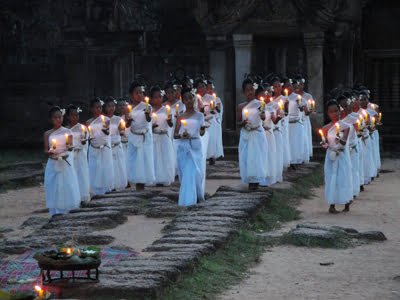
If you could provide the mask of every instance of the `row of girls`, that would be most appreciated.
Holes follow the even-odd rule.
[[[344,92],[328,102],[326,106],[328,115],[330,122],[319,131],[322,139],[321,143],[327,151],[325,159],[324,169],[325,179],[325,198],[329,205],[329,213],[339,213],[335,205],[345,205],[343,212],[349,212],[351,203],[359,195],[360,191],[364,191],[364,185],[368,185],[378,176],[381,165],[379,139],[379,126],[381,126],[382,115],[377,104],[370,102],[370,93],[367,88],[361,86],[354,90]]]
[[[91,197],[104,194],[113,190],[120,190],[134,184],[137,190],[143,190],[146,185],[166,186],[172,184],[177,174],[181,183],[179,205],[186,206],[192,205],[204,199],[206,159],[212,166],[218,158],[223,157],[222,132],[221,124],[223,107],[222,102],[214,92],[213,82],[202,78],[195,81],[189,79],[184,82],[167,82],[163,90],[156,85],[149,90],[149,97],[144,97],[145,87],[135,80],[129,87],[130,103],[122,99],[117,101],[110,97],[104,102],[98,98],[91,101],[90,106],[92,117],[85,124],[79,123],[80,108],[73,105],[64,110],[54,106],[49,113],[49,119],[53,128],[44,134],[44,151],[49,157],[45,173],[45,181],[46,203],[51,215],[67,213],[71,210],[80,207],[81,202],[89,201]],[[64,114],[67,126],[63,128]]]
[[[249,185],[249,190],[256,190],[259,185],[268,186],[283,180],[283,171],[288,168],[296,169],[297,165],[309,162],[313,154],[312,139],[312,130],[310,120],[310,114],[315,112],[315,102],[311,94],[304,92],[305,78],[297,75],[295,79],[283,78],[273,75],[263,81],[247,76],[242,83],[242,90],[246,101],[237,106],[237,125],[241,128],[239,148],[239,160],[241,177],[243,182]]]

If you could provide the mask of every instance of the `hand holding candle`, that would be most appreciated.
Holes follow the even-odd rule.
[[[122,118],[121,121],[119,125],[119,129],[121,134],[123,134],[125,131],[126,127],[126,123]]]
[[[260,110],[263,111],[264,111],[265,107],[265,104],[264,97],[262,97],[260,98],[261,102]]]
[[[247,121],[249,116],[249,111],[246,109],[244,109],[245,121]]]
[[[46,298],[44,296],[44,290],[39,286],[37,285],[34,287],[37,294],[37,299],[41,300]]]
[[[175,107],[175,115],[177,116],[179,112],[179,104],[176,104]]]
[[[171,115],[171,107],[168,105],[166,105],[167,113],[167,118],[170,119]]]
[[[211,100],[210,103],[210,110],[213,111],[214,109],[214,101]]]
[[[340,125],[337,121],[335,124],[336,129],[336,133],[337,137],[339,137],[340,131]]]
[[[324,135],[324,133],[322,129],[318,129],[320,130],[318,131],[321,137],[322,143],[326,143],[326,139]]]
[[[69,136],[66,132],[65,134],[65,142],[67,147],[68,147],[70,143],[69,142]]]
[[[145,99],[145,104],[146,106],[145,105],[146,110],[148,110],[149,104],[149,97],[146,96]]]
[[[57,140],[56,139],[52,139],[52,149],[55,150],[56,150]]]

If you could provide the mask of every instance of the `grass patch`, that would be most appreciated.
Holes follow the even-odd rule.
[[[258,262],[266,247],[272,245],[272,241],[261,237],[256,233],[270,231],[277,228],[284,222],[295,220],[299,219],[299,211],[294,207],[300,199],[309,198],[313,195],[311,189],[321,185],[323,180],[322,171],[322,167],[320,167],[311,174],[302,178],[292,185],[291,189],[281,190],[275,190],[269,205],[263,208],[245,225],[238,232],[226,246],[218,250],[212,255],[201,258],[193,273],[185,277],[180,281],[176,283],[172,283],[165,292],[162,298],[167,300],[186,299],[214,299],[218,294],[232,285],[237,283],[246,276],[249,268]]]
[[[289,234],[291,233],[286,234],[280,239],[280,243],[284,244],[288,244],[300,247],[310,247],[329,248],[342,249],[347,248],[353,245],[352,241],[345,233],[335,232],[335,238],[325,238],[327,239],[322,238],[306,236],[296,236]]]
[[[8,165],[20,162],[29,161],[44,161],[45,157],[42,150],[40,149],[28,149],[24,148],[26,149],[4,149],[0,150],[0,167],[4,167]]]

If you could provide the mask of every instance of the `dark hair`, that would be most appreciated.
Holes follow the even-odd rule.
[[[338,102],[334,99],[332,99],[328,101],[326,105],[327,110],[330,106],[336,106],[340,111],[340,108]]]
[[[262,93],[263,95],[264,96],[265,96],[265,92],[269,87],[269,85],[267,83],[263,82],[259,83],[258,82],[258,87],[256,91],[255,92],[256,97],[258,97],[258,95]]]
[[[184,94],[189,93],[191,93],[191,89],[187,87],[183,87],[181,91],[181,94],[183,98]]]
[[[137,87],[141,87],[143,85],[140,82],[135,80],[135,81],[132,82],[129,87],[129,94],[133,94],[132,93]]]
[[[61,108],[58,106],[54,106],[50,108],[48,115],[49,118],[51,118],[54,113],[58,111],[59,112],[61,113]]]
[[[210,79],[207,79],[207,85],[212,85],[213,83],[214,82]]]
[[[117,102],[124,102],[126,105],[127,102],[125,98],[121,97],[119,98],[118,98]]]
[[[111,97],[113,96],[108,96],[104,102],[104,105],[110,102],[113,102],[115,105],[115,100],[116,102],[115,98]]]
[[[160,90],[162,89],[158,86],[152,86],[150,89],[150,95],[149,93],[150,98],[153,98],[154,93],[162,91]]]
[[[273,76],[269,81],[269,82],[272,86],[275,82],[281,83],[281,79],[280,77],[276,75],[277,76]]]
[[[168,82],[165,82],[164,86],[164,90],[171,89],[173,89],[173,84],[175,84],[171,81],[166,81]]]
[[[347,97],[343,94],[341,95],[337,98],[338,105],[339,103],[340,105],[340,102],[344,100],[347,101]]]
[[[90,107],[91,109],[94,105],[94,104],[99,102],[100,104],[102,100],[98,97],[97,97],[93,99],[92,99],[90,103]]]
[[[69,115],[72,110],[77,110],[78,108],[77,106],[73,104],[69,104],[66,109],[66,115]]]
[[[201,84],[205,85],[204,80],[204,79],[199,78],[197,79],[196,79],[194,83],[194,87],[197,89],[199,84]]]
[[[291,85],[292,83],[291,84],[291,79],[287,77],[285,77],[281,79],[281,81],[284,85],[289,84]]]
[[[298,84],[303,83],[303,79],[305,80],[303,76],[301,75],[297,75],[292,79]]]
[[[250,84],[252,85],[254,83],[252,79],[248,78],[247,78],[243,80],[242,85],[242,90],[244,93],[246,86],[246,85]]]

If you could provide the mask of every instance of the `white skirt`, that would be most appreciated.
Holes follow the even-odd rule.
[[[360,186],[364,185],[364,147],[364,143],[361,138],[358,138],[358,142],[357,146],[359,162],[358,161],[359,171],[359,184]]]
[[[100,149],[89,146],[88,155],[89,171],[90,187],[90,191],[92,195],[102,195],[112,190],[114,185],[114,174],[113,161],[112,150],[107,147],[100,148]]]
[[[241,178],[243,183],[260,183],[265,182],[267,176],[268,162],[266,153],[268,153],[268,146],[265,135],[264,131],[261,126],[258,130],[248,131],[242,128],[240,133],[239,152],[239,160],[240,172]]]
[[[291,160],[290,149],[289,128],[288,117],[285,117],[282,121],[281,119],[282,128],[282,132],[283,150],[283,164],[284,168],[287,168],[290,164]]]
[[[358,149],[358,145],[356,145],[350,149],[350,154],[351,166],[352,174],[353,192],[353,196],[358,196],[360,192],[360,184],[359,161],[359,157],[360,153]]]
[[[82,202],[89,201],[90,199],[89,173],[88,161],[86,148],[79,150],[75,150],[73,155],[74,159],[74,163],[73,165],[77,176],[79,187],[80,194],[80,198]]]
[[[220,124],[215,120],[214,119],[210,126],[207,130],[209,133],[209,139],[207,149],[207,159],[212,158],[219,158],[224,156],[222,138],[222,129],[221,124]]]
[[[276,155],[275,159],[276,163],[276,181],[278,182],[282,182],[283,180],[283,139],[281,129],[280,127],[279,130],[274,130],[273,134],[274,133],[276,145]]]
[[[293,164],[300,164],[304,162],[305,155],[306,151],[304,142],[306,138],[305,133],[304,126],[303,124],[299,122],[294,122],[296,123],[289,123],[289,132],[290,154],[291,159],[290,163]]]
[[[304,116],[304,121],[303,121],[305,132],[306,140],[305,138],[306,143],[305,148],[306,149],[304,159],[307,162],[309,162],[309,160],[313,155],[312,133],[312,128],[309,116]]]
[[[376,176],[376,171],[375,160],[373,154],[373,142],[370,136],[363,142],[365,142],[363,150],[363,156],[364,176],[364,184],[368,184],[371,182],[372,178]]]
[[[175,150],[171,138],[166,134],[153,134],[154,161],[155,179],[155,183],[160,184],[169,185],[174,182],[175,176],[176,159],[175,158]]]
[[[66,159],[68,163],[63,160],[58,160],[48,159],[45,171],[44,185],[46,201],[46,207],[49,208],[50,215],[61,213],[68,213],[69,211],[80,207],[80,199],[79,186],[77,176],[73,166],[73,160],[71,156]]]
[[[134,184],[138,183],[145,184],[151,184],[155,182],[154,168],[153,145],[153,139],[152,134],[146,133],[144,138],[142,135],[136,135],[129,133],[128,152],[128,181]]]
[[[268,147],[268,151],[263,153],[267,155],[267,176],[266,180],[260,183],[260,184],[264,186],[268,186],[272,185],[277,182],[276,177],[277,177],[276,166],[276,144],[275,137],[271,130],[269,131],[265,131]]]
[[[179,206],[188,206],[196,204],[199,201],[204,200],[204,190],[205,174],[204,163],[205,159],[203,156],[201,139],[183,140],[180,139],[176,140],[177,150],[177,159],[178,173],[180,184],[179,200],[178,202]]]
[[[373,132],[374,150],[375,164],[378,171],[380,170],[381,166],[380,149],[380,144],[379,140],[380,138],[378,129]]]
[[[113,161],[114,175],[114,184],[113,188],[117,190],[122,190],[126,188],[128,183],[127,176],[127,172],[126,163],[127,161],[122,142],[112,148]]]
[[[353,198],[353,189],[351,167],[350,156],[348,148],[344,148],[346,149],[338,155],[335,160],[332,160],[330,154],[331,150],[329,148],[326,154],[324,167],[325,181],[325,199],[329,205],[336,204],[343,205],[349,203]]]

